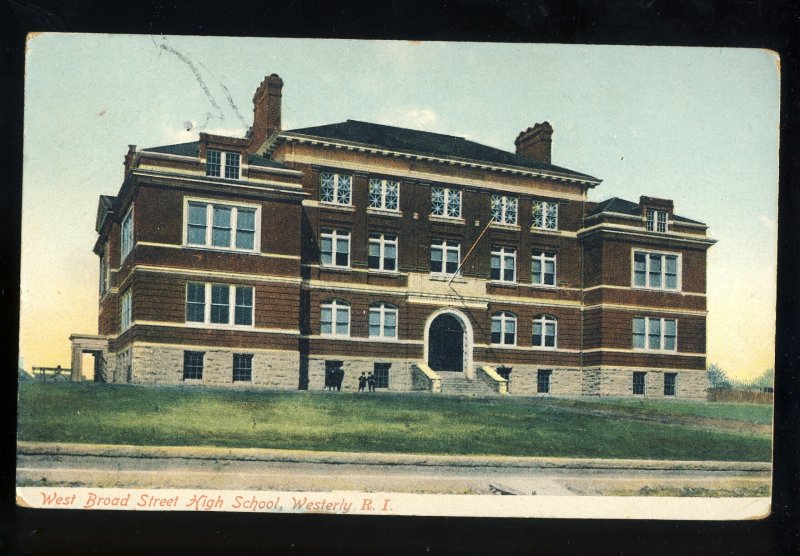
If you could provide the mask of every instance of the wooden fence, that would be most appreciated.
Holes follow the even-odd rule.
[[[714,388],[708,389],[708,402],[752,403],[761,404],[773,404],[773,392],[768,392],[749,390],[726,389]]]

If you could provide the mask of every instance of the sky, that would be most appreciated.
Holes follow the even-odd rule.
[[[329,40],[54,34],[29,37],[26,66],[24,132],[20,352],[27,366],[70,366],[70,333],[97,333],[98,263],[93,251],[98,195],[116,195],[123,179],[123,159],[130,143],[142,148],[195,140],[200,131],[242,136],[252,120],[252,95],[266,74],[277,73],[284,79],[282,114],[284,130],[354,119],[455,135],[513,152],[517,133],[546,119],[553,127],[552,163],[604,179],[588,196],[594,202],[616,196],[637,202],[640,195],[673,199],[676,213],[709,224],[708,234],[719,241],[708,254],[708,363],[718,363],[732,378],[753,378],[774,365],[780,66],[776,53],[747,49]]]

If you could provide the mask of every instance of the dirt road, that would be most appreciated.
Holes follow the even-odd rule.
[[[21,486],[76,486],[150,488],[188,488],[254,490],[311,491],[352,490],[366,492],[398,492],[432,494],[601,495],[630,495],[635,494],[764,496],[769,494],[770,469],[768,464],[746,464],[730,463],[688,465],[677,462],[614,462],[604,465],[602,460],[585,460],[585,466],[568,459],[562,466],[554,459],[507,460],[486,458],[473,460],[453,458],[413,463],[390,457],[360,462],[358,456],[333,458],[297,457],[251,458],[240,454],[199,457],[177,453],[128,453],[110,454],[106,452],[42,453],[48,450],[25,450],[18,455],[17,484]]]

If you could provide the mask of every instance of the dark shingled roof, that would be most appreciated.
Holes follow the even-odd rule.
[[[591,216],[605,212],[609,212],[625,214],[637,216],[641,214],[641,208],[639,204],[615,197],[613,197],[599,203],[594,207],[588,211],[587,216]],[[680,222],[699,224],[703,225],[704,223],[674,214],[670,217],[675,221]]]
[[[171,145],[161,146],[143,149],[143,152],[152,152],[184,156],[195,157],[199,156],[199,141]],[[287,169],[288,167],[281,162],[266,158],[256,154],[248,154],[248,164],[254,166],[277,168]]]
[[[579,179],[600,182],[598,178],[506,151],[467,140],[461,137],[352,120],[346,122],[289,130],[283,133],[305,135],[343,141],[382,148],[389,150],[439,157],[463,159],[479,162],[512,166],[555,173]]]

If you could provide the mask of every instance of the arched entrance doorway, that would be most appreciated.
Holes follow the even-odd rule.
[[[445,309],[435,313],[427,320],[425,332],[425,356],[427,364],[436,372],[465,372],[468,378],[472,378],[471,365],[471,354],[472,332],[467,318],[457,310]]]

